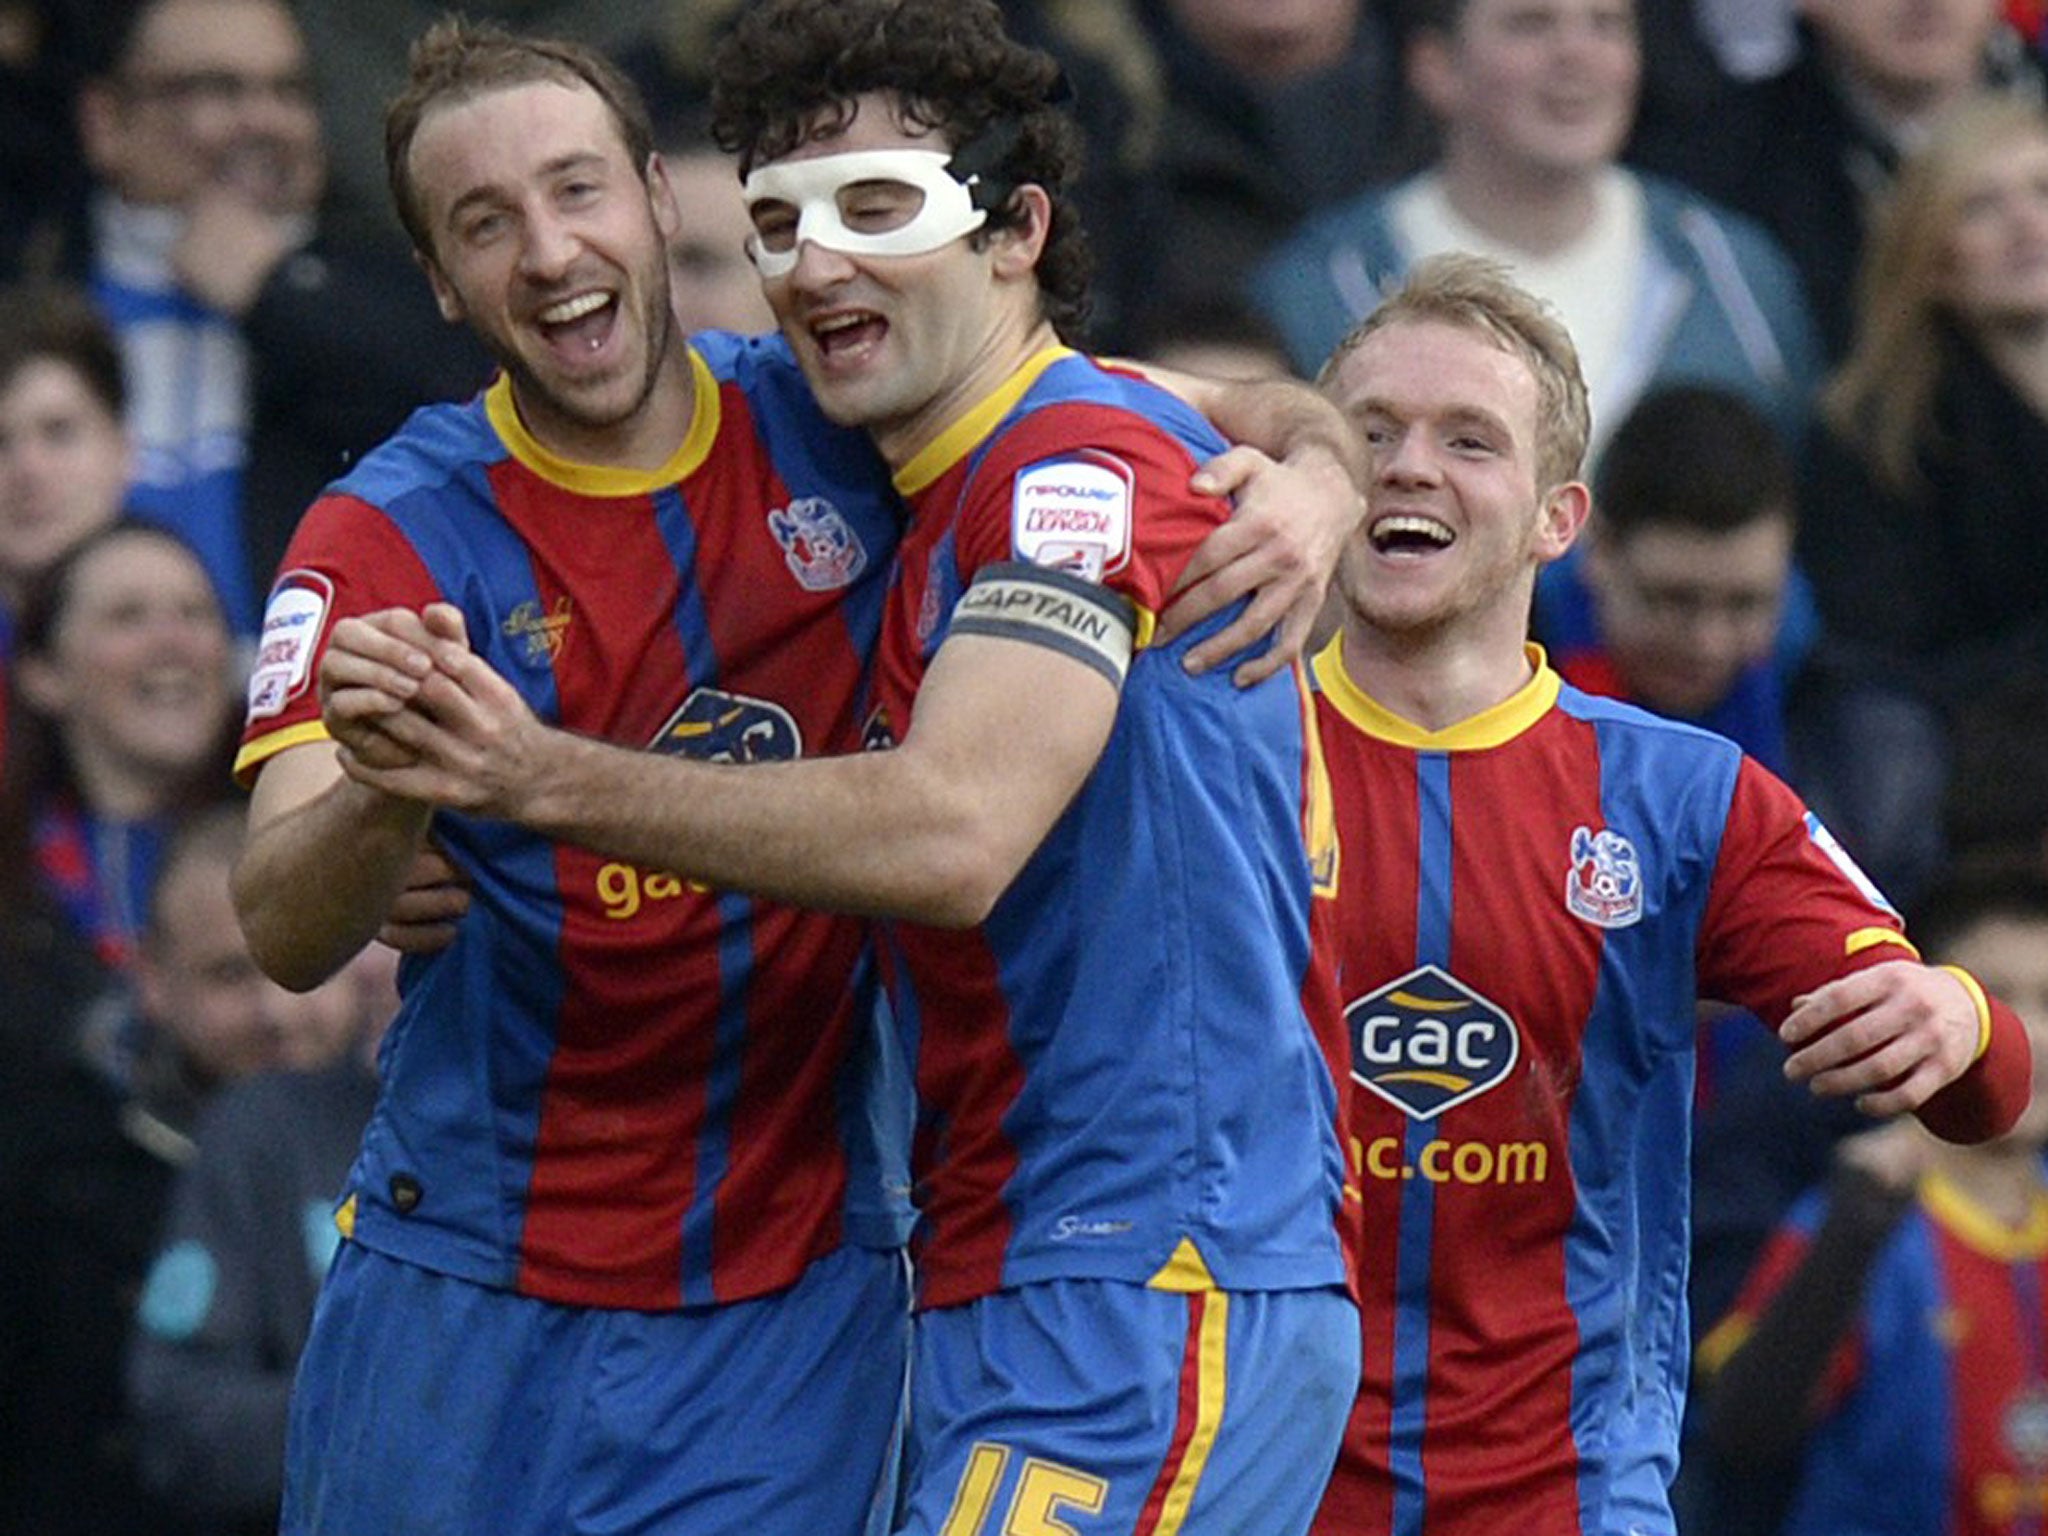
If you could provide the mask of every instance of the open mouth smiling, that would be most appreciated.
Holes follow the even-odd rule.
[[[1455,540],[1455,534],[1447,525],[1434,518],[1416,514],[1389,514],[1371,523],[1368,537],[1374,550],[1383,554],[1425,554],[1449,547]]]
[[[535,317],[551,345],[571,349],[579,347],[592,351],[599,349],[608,337],[617,307],[616,294],[606,290],[586,290],[540,309]]]
[[[861,310],[837,312],[812,321],[809,328],[813,339],[823,355],[829,358],[846,355],[877,344],[886,330],[886,323],[874,312]]]

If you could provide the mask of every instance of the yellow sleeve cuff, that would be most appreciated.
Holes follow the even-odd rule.
[[[1991,1043],[1992,1021],[1990,1005],[1978,981],[1968,972],[1956,965],[1945,964],[1937,967],[1960,980],[1971,997],[1978,1019],[1978,1041],[1971,1059],[1972,1064],[1983,1057]]]

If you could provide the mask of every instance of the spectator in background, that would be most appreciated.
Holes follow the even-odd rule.
[[[1281,339],[1264,318],[1234,298],[1216,298],[1174,307],[1156,307],[1147,313],[1145,325],[1128,337],[1132,355],[1146,362],[1214,379],[1247,380],[1287,378],[1292,375],[1291,363]]]
[[[97,184],[80,267],[116,329],[127,365],[130,425],[138,446],[135,509],[176,529],[201,553],[235,633],[253,634],[258,597],[303,508],[319,488],[423,401],[469,391],[483,378],[482,362],[456,329],[441,324],[403,252],[321,239],[318,224],[326,167],[304,44],[290,8],[280,0],[129,0],[114,9],[79,97],[80,138]]]
[[[135,502],[177,529],[200,551],[237,633],[251,632],[256,579],[240,537],[241,476],[250,421],[248,348],[237,323],[272,268],[310,241],[322,177],[319,131],[302,44],[282,0],[142,0],[113,25],[110,50],[80,91],[80,136],[96,181],[89,272],[96,295],[117,329],[129,366],[130,420],[139,448]]]
[[[2048,1503],[2048,1456],[2043,1449],[2044,1291],[2048,1285],[2048,985],[2048,878],[2031,869],[1954,872],[1932,891],[1913,924],[1930,957],[1963,965],[2021,1012],[2034,1046],[2034,1101],[2009,1135],[1981,1146],[1946,1146],[1907,1121],[1843,1139],[1827,1186],[1808,1195],[1763,1255],[1736,1309],[1701,1347],[1709,1449],[1715,1459],[1792,1489],[1785,1536],[1952,1532],[2015,1536],[2038,1531]]]
[[[227,773],[238,701],[228,635],[217,601],[195,554],[171,532],[147,524],[121,520],[86,537],[45,573],[24,607],[16,633],[14,721],[0,785],[0,876],[33,879],[112,970],[126,971],[166,841],[182,812],[228,792]]]
[[[1594,454],[1646,387],[1679,378],[1723,384],[1753,399],[1790,442],[1803,428],[1818,367],[1811,327],[1792,267],[1762,230],[1674,184],[1625,169],[1616,162],[1635,115],[1642,59],[1633,0],[1429,0],[1409,45],[1409,81],[1443,129],[1442,155],[1432,167],[1398,186],[1369,192],[1314,219],[1261,265],[1252,283],[1255,300],[1284,333],[1298,369],[1315,371],[1353,321],[1376,306],[1381,288],[1428,254],[1457,249],[1490,256],[1559,310],[1578,344],[1592,401]]]
[[[240,807],[220,806],[194,815],[175,835],[150,901],[148,927],[135,964],[132,1011],[113,1005],[96,1016],[108,1029],[89,1032],[10,1089],[0,1133],[0,1295],[9,1324],[0,1345],[0,1529],[50,1536],[132,1536],[182,1531],[170,1510],[145,1491],[138,1473],[140,1447],[124,1402],[123,1363],[131,1321],[175,1173],[192,1155],[191,1137],[200,1108],[224,1085],[277,1064],[307,1005],[260,975],[234,920],[227,881],[244,833]],[[117,1056],[94,1049],[111,1035],[127,1047]]]
[[[1888,191],[1900,160],[1924,142],[1943,112],[1980,91],[1994,90],[2041,98],[2041,60],[2028,57],[2003,17],[2001,0],[1798,0],[1798,48],[1787,68],[1734,89],[1715,110],[1707,131],[1673,134],[1639,147],[1642,159],[1757,220],[1775,236],[1796,266],[1830,366],[1845,356],[1851,344],[1857,267],[1875,202]]]
[[[1612,696],[1718,731],[1779,774],[1786,774],[1785,682],[1780,639],[1791,572],[1797,486],[1790,455],[1771,426],[1742,396],[1715,387],[1679,384],[1645,396],[1615,432],[1595,481],[1594,507],[1582,542],[1583,558],[1566,557],[1539,579],[1534,628],[1564,679],[1590,692]]]
[[[320,102],[332,193],[327,211],[344,238],[405,254],[410,243],[391,210],[387,189],[383,131],[383,105],[404,88],[411,42],[447,12],[458,11],[473,19],[497,21],[521,30],[567,38],[623,53],[654,27],[673,56],[689,56],[698,70],[718,25],[745,0],[463,0],[291,0],[291,8],[307,41],[311,72]]]
[[[1135,268],[1117,288],[1126,294],[1127,325],[1143,328],[1149,307],[1237,297],[1257,261],[1305,217],[1414,169],[1421,159],[1417,115],[1404,89],[1394,15],[1385,0],[1135,0],[1135,11],[1157,56],[1163,103],[1157,147],[1129,206],[1090,231],[1130,227],[1139,238],[1123,254]],[[1116,253],[1122,245],[1110,232],[1106,249]]]
[[[15,620],[33,582],[74,543],[120,515],[133,460],[123,423],[125,392],[120,354],[104,322],[83,293],[68,288],[38,287],[0,291],[0,762],[4,762],[9,688],[7,667]]]
[[[0,140],[0,283],[53,277],[62,251],[83,219],[88,178],[76,134],[73,105],[81,65],[82,19],[92,0],[0,0],[0,119],[8,125]]]
[[[678,206],[680,225],[668,248],[672,306],[684,331],[721,330],[750,334],[773,330],[775,320],[761,292],[759,277],[745,253],[745,242],[752,229],[733,159],[710,143],[707,126],[700,122],[695,131],[680,129],[657,143]]]
[[[1816,805],[1893,899],[1908,903],[1941,862],[1940,815],[1955,705],[2048,666],[2048,306],[2048,113],[2033,103],[1993,96],[1961,108],[1907,164],[1864,258],[1856,344],[1825,395],[1826,432],[1817,434],[1801,511],[1799,559],[1813,580],[1826,634],[1811,705],[1817,736],[1828,747],[1801,765]]]
[[[339,1239],[333,1210],[375,1100],[375,1048],[397,1004],[394,952],[373,945],[322,988],[292,1001],[301,1016],[280,1044],[286,1070],[262,1073],[224,1087],[197,1122],[192,1160],[179,1172],[140,1303],[126,1367],[143,1481],[187,1529],[213,1536],[273,1534],[278,1529],[288,1397],[321,1282]]]

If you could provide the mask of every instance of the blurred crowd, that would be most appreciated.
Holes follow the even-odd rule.
[[[1793,784],[1931,948],[1972,967],[2048,1027],[2048,757],[2048,39],[2030,0],[1005,0],[1013,31],[1061,58],[1090,147],[1083,201],[1096,261],[1095,348],[1225,376],[1315,375],[1343,333],[1416,260],[1452,248],[1492,255],[1567,319],[1594,403],[1589,536],[1540,586],[1535,635],[1571,682],[1724,732]],[[474,393],[489,367],[469,335],[440,316],[385,197],[380,110],[436,0],[0,0],[0,1030],[0,1536],[274,1530],[286,1392],[334,1232],[327,1213],[372,1102],[375,1040],[395,1005],[395,956],[377,948],[317,993],[290,995],[255,970],[227,896],[242,818],[228,770],[263,594],[306,503],[421,404]],[[1963,1477],[1887,1404],[1915,1392],[1914,1267],[1949,1239],[2013,1275],[2048,1261],[2048,1196],[2031,1119],[2016,1162],[1946,1161],[1903,1129],[1875,1132],[1787,1087],[1757,1022],[1702,1006],[1692,1309],[1701,1352],[1682,1498],[1693,1532],[1829,1531],[1838,1483]],[[472,0],[465,11],[607,47],[647,93],[685,221],[669,260],[685,327],[765,330],[735,173],[705,133],[707,49],[742,0]],[[2048,1372],[2038,1287],[1999,1358],[2031,1349],[2030,1411],[1970,1431],[2026,1439],[2035,1482],[2000,1488],[1980,1530],[2037,1529],[2048,1508]]]

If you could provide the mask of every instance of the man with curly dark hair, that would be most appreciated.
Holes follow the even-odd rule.
[[[921,1327],[914,1347],[905,1532],[980,1530],[999,1504],[1041,1527],[1101,1531],[1303,1529],[1333,1443],[1331,1389],[1356,1372],[1355,1352],[1328,1330],[1351,1310],[1327,1244],[1341,1212],[1342,1157],[1328,1115],[1345,1075],[1331,1067],[1327,981],[1310,951],[1337,873],[1299,798],[1320,771],[1292,682],[1248,695],[1193,684],[1145,634],[1195,536],[1224,510],[1181,492],[1205,434],[1176,403],[1065,348],[1085,318],[1086,247],[1068,196],[1079,152],[1053,61],[1008,39],[986,0],[769,0],[745,16],[714,67],[715,132],[740,157],[766,295],[822,409],[871,433],[913,509],[883,643],[873,741],[903,739],[891,765],[982,734],[981,755],[1019,765],[1010,773],[959,772],[960,789],[987,788],[1014,840],[975,896],[939,920],[977,922],[966,934],[904,924],[893,930],[900,1015],[912,1023],[927,1134],[919,1162]],[[894,838],[931,825],[914,801]]]
[[[887,92],[900,102],[904,120],[954,146],[954,165],[976,206],[985,216],[976,238],[984,241],[1022,224],[1026,212],[1010,195],[1025,183],[1043,188],[1050,204],[1048,227],[1034,270],[1044,317],[1063,341],[1078,346],[1085,340],[1092,260],[1070,189],[1081,169],[1081,132],[1064,105],[1069,87],[1051,55],[1016,43],[987,18],[994,6],[927,4],[843,7],[822,3],[776,7],[773,25],[758,24],[720,54],[711,130],[723,149],[739,155],[741,175],[787,156],[805,141],[846,129],[862,93]]]

